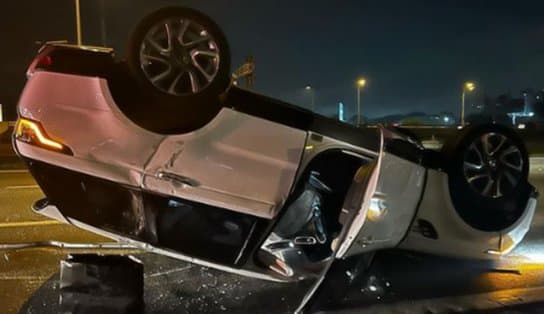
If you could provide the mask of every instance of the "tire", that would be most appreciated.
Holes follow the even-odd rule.
[[[136,26],[130,38],[127,50],[127,62],[129,71],[149,100],[146,106],[141,105],[133,110],[145,113],[146,119],[151,120],[148,127],[143,127],[159,133],[179,133],[193,131],[205,125],[215,117],[221,108],[220,95],[226,91],[230,83],[231,58],[229,45],[221,29],[207,16],[197,11],[182,7],[166,7],[149,14]]]
[[[532,189],[528,182],[529,164],[528,153],[522,140],[513,130],[497,125],[485,125],[471,128],[464,131],[453,146],[446,149],[446,156],[450,156],[448,164],[449,187],[451,199],[456,210],[463,220],[472,227],[480,231],[493,232],[503,230],[513,225],[523,214]]]

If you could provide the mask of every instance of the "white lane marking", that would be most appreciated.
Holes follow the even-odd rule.
[[[530,158],[530,172],[533,174],[538,173],[536,174],[540,174],[544,173],[544,158],[540,157],[532,157],[534,158]]]
[[[21,174],[28,173],[30,172],[26,169],[20,169],[18,170],[0,170],[0,174]]]
[[[4,189],[10,190],[27,189],[36,189],[41,188],[37,185],[23,185],[19,186],[9,186]]]
[[[40,281],[40,282],[48,279],[48,277],[32,276],[12,276],[6,275],[8,276],[1,276],[0,274],[0,280],[15,280],[34,281]]]
[[[166,275],[187,270],[193,267],[193,265],[189,265],[184,267],[183,267],[166,271],[154,273],[146,276],[144,277],[148,278],[157,277],[159,276]]]
[[[12,228],[29,227],[37,226],[56,225],[64,224],[60,222],[52,220],[49,220],[45,221],[34,221],[14,222],[10,222],[0,223],[0,228]]]
[[[9,190],[13,190],[30,189],[37,189],[41,188],[37,185],[25,185],[23,186],[9,186],[4,189]]]

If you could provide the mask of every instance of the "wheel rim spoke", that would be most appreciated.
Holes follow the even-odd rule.
[[[500,141],[499,143],[495,148],[490,154],[492,155],[490,156],[493,156],[499,151],[506,141],[506,138],[504,136],[500,136]]]
[[[214,58],[218,57],[218,54],[216,52],[208,51],[198,50],[194,50],[192,53],[192,55],[193,57],[202,56],[200,55]]]
[[[512,169],[518,171],[516,172],[521,172],[523,167],[522,165],[515,165],[507,161],[503,161],[503,165],[504,165]]]
[[[147,60],[148,61],[153,61],[158,62],[165,65],[169,65],[169,62],[164,57],[160,56],[155,56],[147,54],[142,54],[143,59]]]
[[[482,170],[483,166],[483,164],[475,164],[471,162],[465,161],[464,166],[465,164],[465,169],[468,169],[476,171]]]
[[[194,50],[191,54],[192,61],[192,65],[201,73],[208,82],[212,81],[214,77],[214,75],[209,74],[201,65],[198,61],[196,57],[203,56],[215,58],[217,57],[217,53],[216,53],[209,51]]]
[[[487,156],[491,155],[491,145],[490,140],[491,134],[484,134],[486,135],[482,136],[482,144],[484,151],[485,155]]]
[[[483,165],[484,159],[484,158],[480,149],[474,144],[470,146],[469,151],[475,152],[477,156],[480,163],[481,164]]]
[[[189,71],[187,72],[190,80],[192,91],[196,93],[199,89],[199,85],[195,74],[193,71]]]
[[[206,36],[196,39],[190,42],[184,43],[183,44],[184,46],[189,47],[193,47],[205,42],[207,42],[211,39],[210,38],[207,34]]]
[[[191,23],[189,20],[183,20],[180,26],[179,32],[178,35],[178,41],[181,45],[185,45],[183,39]]]
[[[168,22],[164,24],[167,39],[168,47],[168,51],[172,51],[173,49],[173,32],[169,23],[170,22]]]
[[[501,153],[501,158],[503,158],[511,154],[518,153],[520,153],[519,149],[518,149],[514,146],[510,146]]]
[[[472,183],[478,180],[486,178],[489,178],[489,175],[485,174],[479,174],[468,178],[467,179],[469,183]]]
[[[489,196],[492,188],[495,182],[496,181],[489,177],[488,176],[488,181],[485,187],[482,192],[483,195]]]
[[[156,51],[162,54],[165,54],[169,52],[169,49],[167,48],[162,47],[154,38],[148,36],[146,39],[146,42],[150,44]]]
[[[495,191],[494,197],[497,198],[502,196],[501,190],[502,174],[500,174],[497,179],[495,183],[496,188]]]
[[[170,75],[172,71],[171,68],[168,68],[166,71],[162,72],[159,74],[155,76],[150,78],[151,82],[153,83],[157,83],[163,80]]]
[[[177,85],[184,73],[180,72],[172,82],[170,85],[169,89],[169,93],[174,94],[175,94],[176,87]]]
[[[517,179],[507,170],[506,169],[503,173],[504,176],[508,179],[509,183],[513,186],[517,183]]]

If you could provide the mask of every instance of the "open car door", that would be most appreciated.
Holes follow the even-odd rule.
[[[396,156],[385,151],[385,146],[400,139],[386,129],[382,129],[380,151],[378,157],[373,161],[359,168],[347,193],[339,220],[344,227],[341,233],[332,243],[333,255],[312,288],[308,292],[300,305],[298,312],[302,312],[305,307],[324,280],[326,275],[335,260],[350,257],[363,257],[368,253],[381,249],[396,247],[407,234],[418,206],[425,183],[426,170],[421,165]]]

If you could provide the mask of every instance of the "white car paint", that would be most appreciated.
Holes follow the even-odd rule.
[[[120,112],[111,95],[106,80],[99,78],[37,71],[29,79],[19,102],[20,116],[41,122],[48,136],[70,147],[75,156],[66,156],[17,141],[17,147],[24,156],[65,168],[130,186],[143,187],[152,191],[196,201],[265,218],[273,218],[281,208],[287,198],[296,175],[304,148],[307,132],[285,126],[228,109],[223,109],[218,116],[203,128],[188,134],[165,136],[149,132],[135,125]],[[164,180],[157,176],[162,171],[185,176],[199,183],[198,187],[191,187]]]
[[[191,133],[167,136],[145,169],[144,188],[165,195],[170,195],[268,219],[275,217],[280,211],[288,197],[295,179],[305,144],[307,132],[292,128],[225,108],[220,111],[216,118],[203,128]],[[161,172],[190,179],[195,185],[182,184],[171,179],[160,178]]]
[[[151,157],[163,139],[163,136],[151,133],[135,125],[120,112],[112,98],[106,80],[98,78],[38,71],[29,78],[19,101],[20,116],[40,122],[48,135],[52,138],[68,146],[73,151],[74,156],[63,155],[17,141],[17,147],[22,155],[51,164],[120,183],[138,187],[142,184],[144,166]]]
[[[336,258],[343,258],[351,247],[353,243],[362,229],[366,219],[368,210],[372,196],[375,194],[377,187],[384,154],[384,137],[383,130],[380,130],[380,152],[375,162],[370,165],[372,174],[368,177],[363,168],[358,170],[354,177],[352,185],[349,189],[343,204],[340,220],[345,224],[342,236],[337,238],[332,244]],[[351,216],[354,212],[354,218],[343,218],[342,215]]]
[[[17,141],[17,148],[23,156],[118,183],[145,188],[164,194],[182,197],[265,218],[275,217],[289,195],[297,174],[320,152],[330,149],[339,149],[371,160],[377,157],[377,165],[368,185],[345,199],[358,214],[348,230],[346,239],[334,248],[337,257],[359,253],[368,250],[395,246],[405,233],[412,216],[432,222],[439,235],[439,240],[429,239],[412,230],[399,247],[416,251],[461,257],[489,257],[488,251],[505,253],[518,244],[526,233],[534,214],[535,200],[530,200],[524,215],[513,226],[501,232],[484,232],[476,230],[464,223],[455,210],[449,195],[449,188],[446,174],[436,170],[427,170],[427,181],[419,210],[415,213],[423,168],[382,151],[379,154],[326,137],[320,142],[305,139],[308,133],[224,108],[215,119],[202,129],[189,134],[170,136],[163,136],[149,132],[135,125],[121,113],[112,98],[106,80],[98,78],[37,71],[29,79],[19,102],[20,116],[41,122],[49,136],[72,148],[74,157],[49,151]],[[369,221],[367,215],[372,199],[379,195],[386,196],[388,207],[383,220]],[[162,170],[186,176],[199,184],[193,186],[165,181],[157,176]]]
[[[381,249],[396,247],[406,235],[416,212],[419,201],[424,188],[425,168],[416,164],[388,153],[384,153],[379,167],[377,184],[369,202],[365,202],[365,208],[363,214],[366,214],[364,223],[349,249],[343,256],[347,257]]]
[[[432,223],[438,234],[438,239],[427,238],[412,228],[405,240],[400,244],[399,248],[447,256],[483,259],[492,259],[505,254],[521,242],[528,230],[533,217],[536,200],[530,199],[524,214],[518,221],[509,228],[503,231],[493,232],[486,232],[474,229],[462,220],[453,206],[449,190],[448,177],[446,173],[436,170],[428,169],[427,182],[422,201],[413,225],[417,225],[417,220],[422,219]],[[508,241],[504,241],[506,236],[510,237]],[[495,254],[488,253],[493,251]]]

